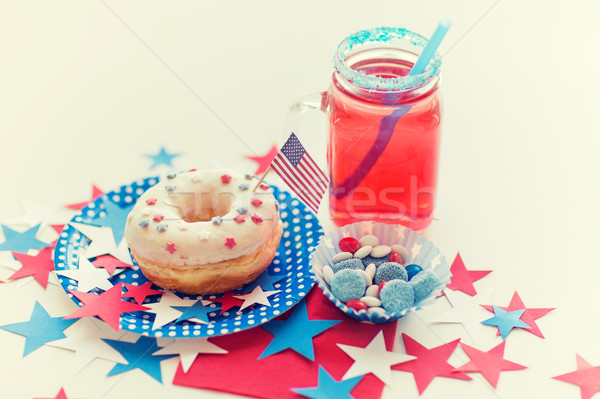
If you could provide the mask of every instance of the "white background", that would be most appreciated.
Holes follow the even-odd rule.
[[[283,138],[284,119],[290,103],[300,93],[325,89],[329,84],[332,56],[338,42],[353,31],[382,25],[403,26],[429,37],[441,17],[449,17],[454,24],[442,46],[444,110],[437,219],[425,233],[451,261],[459,250],[469,269],[494,269],[492,274],[475,284],[478,289],[494,286],[493,303],[505,307],[516,289],[529,307],[557,307],[555,311],[537,321],[546,339],[516,330],[508,337],[505,358],[529,366],[529,370],[502,373],[496,392],[476,374],[471,382],[436,378],[423,394],[423,398],[579,398],[579,388],[549,378],[575,369],[575,353],[600,366],[597,286],[600,279],[599,248],[600,148],[598,53],[600,7],[598,1],[472,1],[197,1],[138,2],[106,0],[0,1],[0,223],[19,215],[24,199],[42,207],[87,199],[92,181],[107,190],[162,170],[148,170],[152,162],[142,155],[156,153],[161,145],[182,156],[175,160],[176,169],[228,166],[252,171],[255,166],[242,155],[262,154]],[[113,363],[98,359],[76,376],[70,374],[73,353],[45,346],[22,359],[23,337],[0,330],[0,390],[6,398],[53,397],[62,385],[70,398],[199,397],[200,391],[170,385],[178,360],[171,359],[162,363],[164,386],[137,370],[121,375],[105,378]],[[6,284],[0,287],[0,325],[25,320],[37,298],[54,316],[73,311],[73,305],[56,285],[44,291],[36,282],[23,285]],[[450,307],[443,298],[434,306],[400,321],[397,328],[431,347],[465,335],[461,326],[428,326],[427,321]],[[304,118],[300,133],[306,147],[324,164],[325,118],[315,113]],[[384,391],[384,398],[418,397],[412,374],[394,372],[394,385]],[[486,350],[500,342],[492,327],[483,327],[477,346]],[[458,366],[468,359],[459,349],[450,362]],[[319,216],[326,229],[332,228],[323,205]],[[0,268],[2,279],[13,273],[9,269]]]

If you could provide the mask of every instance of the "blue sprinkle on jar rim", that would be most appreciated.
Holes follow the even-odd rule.
[[[408,41],[415,48],[424,48],[428,41],[425,37],[404,28],[392,27],[377,27],[356,32],[348,36],[339,44],[333,59],[335,71],[346,80],[365,89],[376,91],[403,92],[418,89],[428,84],[440,74],[441,66],[441,55],[437,51],[425,71],[420,74],[395,78],[386,78],[373,75],[368,75],[361,71],[354,70],[346,61],[353,51],[360,47],[370,43],[390,44],[394,40]]]

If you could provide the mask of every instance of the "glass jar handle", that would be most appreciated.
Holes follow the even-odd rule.
[[[319,110],[325,113],[327,108],[328,94],[327,90],[322,92],[314,92],[302,94],[295,99],[288,111],[285,122],[285,128],[284,133],[286,136],[293,132],[297,133],[299,130],[301,117],[304,112],[311,110]]]

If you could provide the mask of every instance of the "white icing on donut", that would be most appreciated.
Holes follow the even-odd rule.
[[[253,194],[252,190],[257,182],[256,178],[234,170],[215,170],[192,171],[168,177],[146,191],[138,200],[128,217],[125,232],[125,237],[130,248],[143,258],[172,266],[179,266],[212,263],[236,258],[252,252],[266,242],[279,221],[278,206],[270,188],[263,184]]]

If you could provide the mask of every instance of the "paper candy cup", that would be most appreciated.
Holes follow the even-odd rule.
[[[390,322],[398,319],[410,312],[432,303],[450,281],[450,266],[440,251],[433,243],[409,228],[399,225],[392,225],[367,221],[356,223],[339,228],[323,236],[312,255],[310,260],[313,277],[324,294],[343,312],[350,317],[358,321],[379,324]],[[350,236],[359,239],[363,236],[371,234],[379,238],[379,244],[388,245],[400,244],[405,247],[409,254],[409,260],[403,264],[417,264],[425,270],[432,270],[441,284],[427,297],[416,303],[411,307],[395,313],[387,312],[381,315],[376,313],[369,314],[364,310],[358,311],[348,307],[333,295],[329,286],[323,276],[323,266],[332,264],[331,260],[334,255],[341,252],[338,246],[339,239]]]

